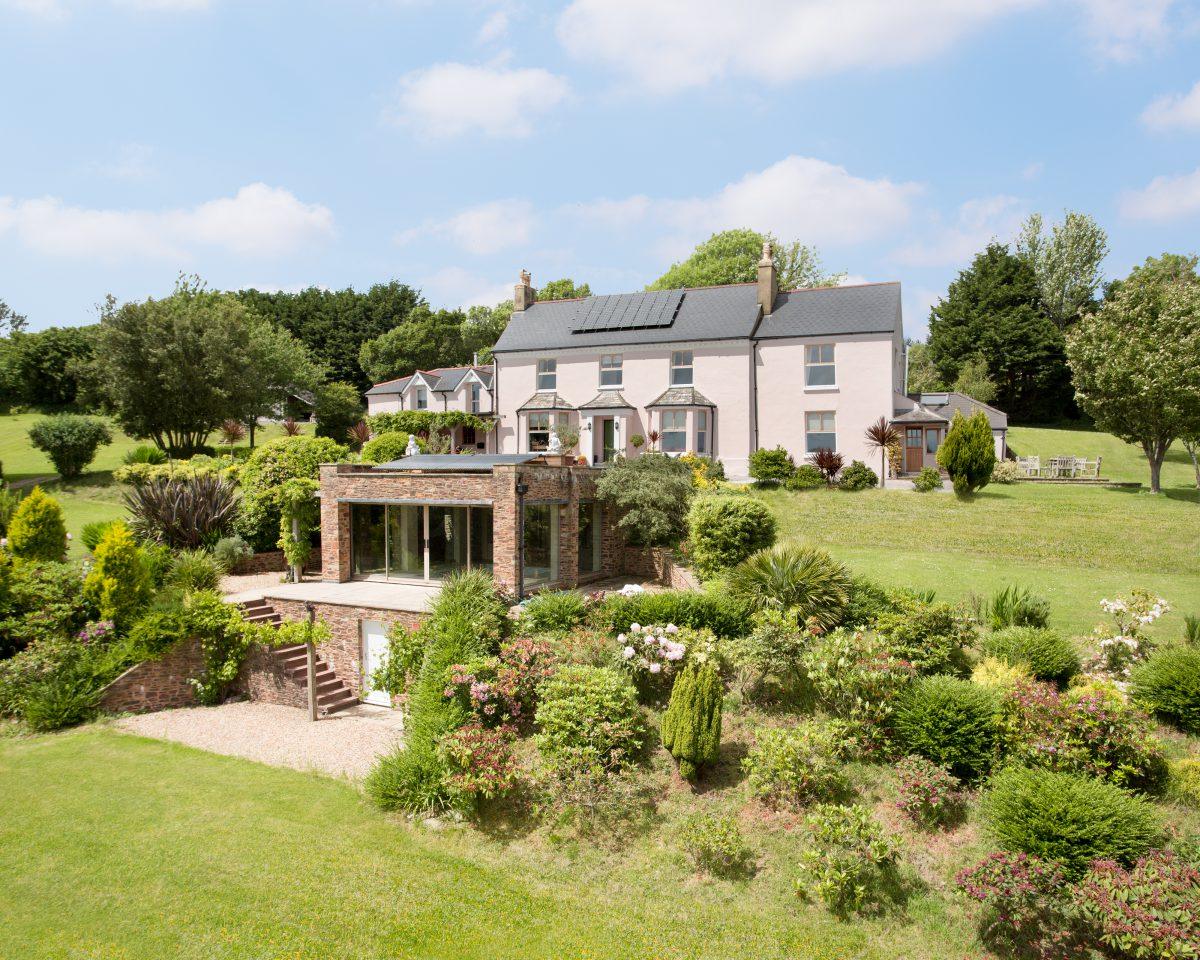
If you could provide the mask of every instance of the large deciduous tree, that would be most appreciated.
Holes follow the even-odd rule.
[[[1173,440],[1200,435],[1200,279],[1196,275],[1194,258],[1189,268],[1181,271],[1179,258],[1150,258],[1121,283],[1097,311],[1084,317],[1068,336],[1068,355],[1074,375],[1078,402],[1100,428],[1141,447],[1149,462],[1151,491],[1161,492],[1161,464]]]
[[[248,421],[270,404],[283,401],[293,388],[312,389],[319,373],[302,344],[253,311],[236,296],[208,291],[198,280],[181,278],[171,297],[117,306],[111,297],[103,309],[93,357],[88,372],[94,388],[111,408],[118,423],[133,436],[151,438],[157,445],[175,454],[188,454],[203,445],[209,433],[226,420]]]
[[[79,327],[52,327],[32,333],[16,332],[6,344],[5,353],[10,400],[38,407],[60,407],[73,405],[78,398],[80,372],[92,356],[95,326]]]
[[[542,301],[570,299],[588,297],[592,295],[590,287],[586,282],[578,285],[570,278],[563,278],[555,280],[548,281],[537,290],[537,300]]]
[[[433,310],[423,304],[414,309],[407,320],[381,336],[362,344],[360,352],[360,366],[374,383],[412,374],[416,370],[468,363],[472,357],[463,340],[464,313],[457,310]]]
[[[1063,222],[1052,225],[1047,235],[1041,214],[1032,214],[1025,222],[1016,241],[1017,255],[1029,263],[1034,272],[1043,308],[1060,329],[1067,329],[1084,313],[1093,308],[1102,282],[1100,267],[1108,251],[1107,235],[1091,216],[1067,210]]]
[[[952,282],[946,295],[930,311],[929,355],[943,383],[954,384],[969,361],[981,356],[996,387],[995,403],[1017,421],[1049,421],[1074,413],[1063,333],[1042,308],[1034,270],[1026,261],[1012,254],[1004,244],[992,243]]]
[[[702,287],[755,281],[764,241],[773,243],[780,287],[785,290],[838,284],[846,274],[827,274],[823,269],[816,249],[797,242],[782,243],[773,236],[748,229],[732,229],[715,234],[700,244],[686,260],[674,264],[647,288],[653,290],[676,289],[686,287]]]

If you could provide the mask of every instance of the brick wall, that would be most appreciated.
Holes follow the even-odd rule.
[[[275,572],[284,572],[287,568],[286,558],[282,550],[255,553],[238,561],[230,571],[231,575],[245,575]]]
[[[198,640],[188,639],[181,641],[159,658],[135,665],[111,682],[104,690],[100,703],[102,709],[112,712],[142,713],[178,707],[191,706],[197,703],[190,679],[199,676],[204,667]]]
[[[678,563],[673,551],[668,548],[656,547],[638,547],[626,545],[623,549],[623,572],[633,577],[656,581],[673,589],[695,589],[697,585],[693,575],[687,568]]]

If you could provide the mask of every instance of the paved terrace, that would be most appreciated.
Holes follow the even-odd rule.
[[[296,584],[290,583],[260,586],[226,595],[228,602],[242,602],[261,598],[269,600],[274,599],[407,612],[425,612],[440,588],[436,585],[409,584],[390,582],[367,581],[332,582],[328,581],[307,581]]]

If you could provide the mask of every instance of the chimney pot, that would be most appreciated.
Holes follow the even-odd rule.
[[[523,311],[536,300],[536,292],[531,285],[531,276],[528,270],[522,269],[519,274],[519,280],[514,289],[514,311]]]

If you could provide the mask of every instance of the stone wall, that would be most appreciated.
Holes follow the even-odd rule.
[[[287,570],[286,558],[282,550],[255,553],[238,561],[230,571],[231,575],[246,575],[276,572],[283,572]]]
[[[623,572],[633,577],[655,581],[673,589],[695,589],[697,584],[690,570],[677,562],[677,558],[671,549],[660,547],[638,547],[626,545],[623,552]]]
[[[299,708],[308,710],[307,691],[287,674],[270,648],[255,643],[250,649],[242,664],[236,687],[251,700]]]
[[[199,676],[204,667],[198,640],[188,639],[180,642],[158,659],[145,661],[130,668],[110,683],[103,692],[100,703],[101,708],[107,711],[121,713],[142,713],[178,707],[191,706],[197,703],[190,679]]]

